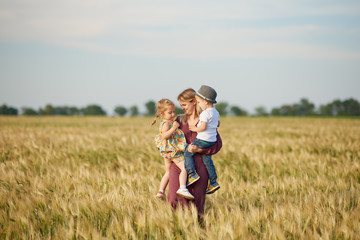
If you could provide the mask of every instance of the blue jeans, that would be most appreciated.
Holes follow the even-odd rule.
[[[211,184],[216,182],[217,176],[216,172],[215,167],[212,160],[211,155],[202,155],[202,159],[204,164],[206,167],[208,173],[209,179]],[[188,145],[187,147],[184,154],[185,162],[185,168],[188,174],[191,175],[195,173],[195,166],[193,156],[197,153],[190,153],[188,150]],[[212,147],[216,142],[209,142],[198,139],[195,139],[192,144],[202,149]]]

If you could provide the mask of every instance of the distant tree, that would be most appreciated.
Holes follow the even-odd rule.
[[[92,104],[94,105],[89,105],[86,107],[82,109],[82,113],[85,115],[106,115],[106,113],[100,106],[96,105]]]
[[[233,115],[238,116],[246,116],[247,114],[247,112],[239,107],[237,106],[231,106],[230,111],[231,111]]]
[[[1,106],[0,107],[0,115],[8,115],[8,106],[4,104]]]
[[[271,115],[274,116],[280,116],[280,108],[273,108],[271,111]]]
[[[346,116],[360,116],[360,103],[356,100],[352,98],[345,100],[342,102],[344,110],[345,117]]]
[[[343,116],[344,111],[341,100],[337,99],[335,100],[331,103],[332,107],[332,115],[337,116]]]
[[[226,116],[227,114],[227,109],[229,105],[228,103],[224,102],[220,102],[216,104],[215,105],[215,109],[219,112],[220,116]]]
[[[184,112],[181,108],[176,106],[175,109],[175,114],[177,115],[184,114]]]
[[[67,111],[69,114],[70,115],[80,115],[81,112],[80,109],[76,108],[78,107],[71,106],[73,107],[69,107],[68,106]]]
[[[13,107],[9,107],[8,110],[8,115],[18,115],[18,109],[17,109]]]
[[[115,106],[114,112],[118,114],[119,116],[123,116],[126,115],[127,111],[128,111],[125,107],[121,106],[117,106],[116,108]]]
[[[38,115],[45,115],[45,110],[43,108],[39,108],[38,113]]]
[[[54,115],[70,115],[69,111],[67,106],[57,106],[59,107],[54,107],[53,112]]]
[[[139,115],[139,111],[137,106],[133,105],[135,106],[132,106],[129,108],[130,116],[138,116]]]
[[[257,116],[267,116],[268,114],[265,107],[261,106],[257,107],[256,106],[255,111]]]
[[[327,105],[320,105],[319,110],[319,115],[324,116],[332,116],[332,108],[330,104],[325,104]]]
[[[40,108],[39,111],[39,115],[67,115],[65,116],[72,115],[80,115],[80,109],[76,108],[77,107],[61,106],[53,106],[49,104],[47,105],[46,105],[44,109]]]
[[[31,116],[38,115],[38,112],[35,110],[31,108],[25,107],[23,107],[22,110],[22,114],[24,115]]]
[[[271,111],[271,115],[276,116],[307,116],[314,115],[315,113],[315,105],[305,98],[302,98],[299,103],[291,104],[293,105],[287,104],[280,106],[282,107],[277,108],[273,108]]]
[[[6,104],[2,104],[4,105],[0,106],[0,115],[18,115],[18,110],[16,108],[10,107],[9,108]]]
[[[146,114],[147,116],[151,116],[155,115],[156,109],[156,103],[153,101],[152,100],[148,101],[145,105],[146,109],[147,109],[147,113]]]
[[[295,114],[295,113],[294,109],[292,105],[284,105],[280,107],[280,116],[294,116]]]
[[[315,113],[315,105],[307,100],[306,98],[302,98],[300,101],[300,104],[298,106],[298,111],[296,115],[304,116],[308,116],[316,114]]]
[[[55,115],[55,110],[52,105],[49,104],[45,106],[45,111],[44,109],[45,115]]]
[[[342,101],[338,99],[337,99],[330,103],[325,105],[321,105],[319,109],[319,114],[325,116],[360,116],[360,103],[356,100],[352,98]]]

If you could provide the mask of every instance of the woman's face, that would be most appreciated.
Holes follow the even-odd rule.
[[[190,115],[194,113],[196,104],[196,100],[194,98],[194,100],[190,102],[188,101],[183,101],[179,100],[179,105],[180,103],[181,108],[184,112],[186,115]]]

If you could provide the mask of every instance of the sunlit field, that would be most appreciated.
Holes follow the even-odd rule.
[[[154,198],[163,172],[163,161],[153,142],[159,126],[151,126],[152,118],[69,117],[0,117],[0,239],[202,239],[360,239],[360,119],[304,118],[222,118],[219,131],[223,140],[223,149],[213,157],[221,186],[220,190],[206,198],[204,222],[199,225],[195,208],[173,211],[167,202]]]

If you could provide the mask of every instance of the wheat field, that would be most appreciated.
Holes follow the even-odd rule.
[[[195,208],[172,210],[168,203],[154,198],[164,170],[163,162],[153,142],[159,127],[150,125],[152,118],[90,117],[0,117],[0,239],[360,239],[360,119],[305,118],[222,118],[219,131],[223,140],[223,149],[213,157],[221,187],[216,193],[207,196],[203,224],[198,222]]]

